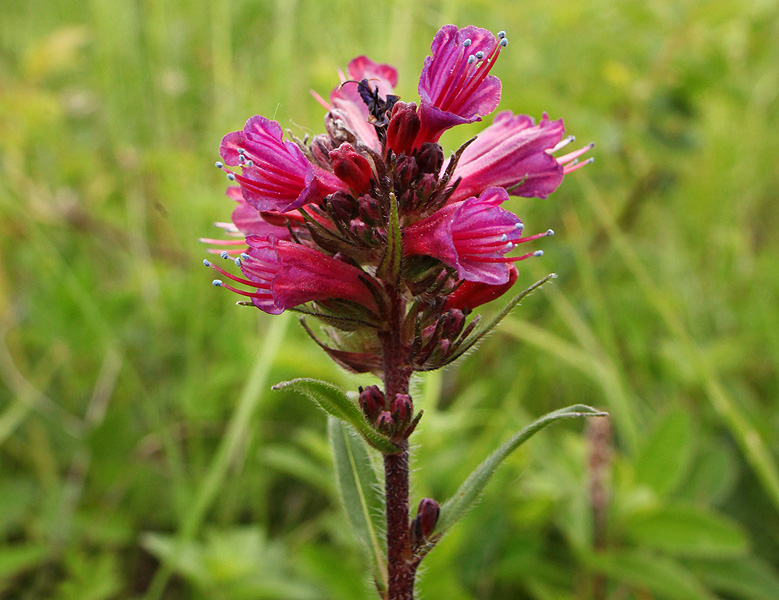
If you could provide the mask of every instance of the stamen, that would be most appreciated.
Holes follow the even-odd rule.
[[[585,161],[580,163],[576,161],[564,167],[563,172],[566,176],[567,175],[585,166],[594,162],[594,157],[591,157]]]
[[[246,162],[245,160],[244,166],[250,168],[254,166],[254,164],[252,160],[247,160]]]
[[[244,260],[247,260],[251,258],[251,257],[249,254],[245,253],[241,253],[240,257]]]
[[[477,60],[481,60],[483,59],[485,55],[483,51],[480,51],[476,52],[475,56]]]
[[[506,32],[502,30],[497,33],[497,35],[498,39],[502,39],[506,38]]]
[[[217,279],[215,279],[212,281],[212,285],[215,287],[223,287],[223,285],[224,285],[222,281]]]
[[[315,100],[327,110],[332,110],[330,105],[327,101],[326,102],[322,96],[312,89],[308,90],[312,96],[313,96]]]
[[[577,158],[585,153],[594,147],[594,143],[591,143],[575,151],[569,153],[560,157],[556,158],[558,164],[565,164]]]
[[[237,258],[233,260],[235,264],[239,269],[242,265],[242,263],[240,258]]]
[[[226,277],[238,283],[254,288],[258,288],[260,284],[254,281],[247,279],[239,277],[233,275],[221,268],[213,264],[209,264],[209,266]],[[214,280],[219,281],[223,284],[222,280]]]
[[[506,38],[502,38],[499,43],[501,47],[506,47],[508,44],[508,39]]]
[[[216,161],[214,166],[218,169],[222,169],[224,166],[224,164],[220,161]]]
[[[228,259],[229,257],[228,253],[226,251],[222,251],[222,252],[220,255],[222,259]]]
[[[203,260],[203,265],[207,267],[210,267],[211,265],[210,261],[209,261],[206,259]]]
[[[463,44],[464,47],[468,47],[472,44],[472,40],[469,38],[464,41]]]
[[[534,252],[533,251],[533,256],[536,257],[540,257],[544,255],[544,251],[542,250],[538,250]]]
[[[469,55],[469,56],[467,60],[468,64],[472,64],[472,63],[476,62],[476,56],[474,55]]]
[[[240,154],[238,155],[243,155],[245,153],[245,149],[241,147],[239,147],[237,151]]]
[[[231,173],[228,173],[227,175],[227,179],[231,181],[235,181],[236,179],[236,178],[235,174]]]
[[[501,236],[500,240],[503,242],[506,242],[508,239],[507,233],[506,235],[505,233]]]
[[[558,151],[572,142],[575,141],[575,136],[569,135],[552,148],[547,150],[547,153],[552,154]]]

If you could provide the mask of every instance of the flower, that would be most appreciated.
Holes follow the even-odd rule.
[[[453,25],[446,25],[439,30],[431,44],[432,56],[426,57],[418,88],[421,101],[419,112],[421,127],[417,137],[416,147],[428,141],[436,142],[444,131],[458,124],[471,123],[494,111],[500,100],[501,84],[498,78],[489,74],[502,48],[509,44],[504,32],[500,32],[497,38],[487,30],[471,26],[460,29]]]
[[[564,127],[562,119],[551,122],[545,112],[538,126],[528,115],[515,115],[510,111],[504,111],[497,115],[492,125],[484,130],[463,152],[454,171],[453,179],[460,178],[460,183],[449,201],[457,201],[479,193],[488,187],[497,186],[506,188],[512,196],[547,198],[562,182],[564,174],[576,169],[584,163],[569,166],[565,164],[584,154],[592,145],[560,158],[554,158],[553,153],[573,140],[572,135],[563,140]]]
[[[283,140],[283,133],[280,124],[261,116],[254,116],[247,121],[243,130],[230,133],[223,137],[220,147],[220,155],[228,166],[242,166],[242,174],[228,172],[228,178],[239,183],[245,200],[257,210],[286,212],[323,199],[327,195],[345,187],[343,183],[332,173],[311,164],[296,144]]]
[[[516,257],[504,256],[519,244],[553,234],[552,230],[525,238],[521,237],[523,225],[519,217],[499,206],[509,197],[505,189],[494,187],[486,190],[479,196],[450,204],[432,215],[406,228],[403,243],[404,253],[409,256],[418,255],[431,256],[456,269],[458,278],[468,281],[478,282],[494,286],[504,284],[509,280],[510,264],[533,256],[542,256],[541,250]]]
[[[251,292],[233,287],[218,279],[212,283],[218,287],[224,287],[240,295],[248,297],[256,307],[270,314],[278,314],[287,309],[309,302],[336,298],[349,301],[377,313],[378,309],[375,299],[364,282],[368,276],[360,269],[308,247],[284,240],[250,235],[245,239],[250,249],[235,261],[246,278],[237,277],[208,261],[203,261],[206,266],[213,268],[234,282],[257,289]]]

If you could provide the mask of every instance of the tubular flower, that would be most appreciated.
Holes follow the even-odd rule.
[[[364,55],[351,60],[347,68],[349,79],[341,72],[341,84],[331,93],[329,105],[320,98],[317,98],[330,113],[328,118],[340,121],[347,130],[358,140],[376,152],[381,152],[381,145],[376,131],[372,124],[372,116],[370,108],[363,98],[362,93],[375,91],[382,99],[392,95],[394,88],[397,84],[397,70],[389,65],[376,63]]]
[[[367,308],[375,313],[379,310],[370,291],[363,282],[367,275],[358,268],[304,246],[271,237],[249,236],[245,239],[250,249],[235,261],[246,278],[235,276],[206,260],[205,264],[237,283],[257,289],[253,292],[239,289],[229,285],[218,279],[213,282],[216,287],[224,287],[240,295],[248,297],[256,307],[270,314],[278,314],[287,309],[313,301],[321,301],[335,298],[349,301]]]
[[[479,197],[472,197],[464,201],[450,204],[429,217],[406,228],[404,240],[404,252],[408,255],[424,255],[433,257],[456,269],[459,279],[493,285],[505,284],[509,279],[511,263],[544,253],[538,251],[515,257],[504,256],[519,244],[553,234],[551,230],[544,233],[528,237],[522,237],[523,224],[516,215],[499,207],[509,197],[505,189],[496,187],[485,190]]]
[[[296,144],[283,140],[283,133],[279,124],[261,116],[254,116],[247,121],[243,130],[227,134],[221,142],[220,155],[228,166],[242,166],[242,174],[228,172],[228,178],[239,183],[245,200],[257,210],[286,212],[320,200],[331,193],[344,188],[343,183],[332,173],[311,164]]]
[[[425,142],[436,142],[444,131],[458,124],[471,123],[494,111],[500,100],[501,84],[498,78],[489,74],[502,48],[509,44],[504,32],[500,32],[497,38],[489,31],[471,26],[461,29],[453,25],[446,25],[439,30],[431,45],[432,55],[425,58],[418,89],[421,100],[419,111],[421,126],[417,139],[416,147]]]

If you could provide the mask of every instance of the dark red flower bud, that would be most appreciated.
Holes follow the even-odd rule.
[[[436,143],[428,142],[423,144],[415,154],[418,166],[421,171],[427,173],[431,173],[437,175],[441,170],[444,160],[444,152],[440,145]]]
[[[386,136],[386,144],[396,155],[411,154],[412,147],[420,127],[420,120],[416,113],[416,107],[415,103],[411,103],[397,102],[393,108],[391,119],[388,126]]]
[[[391,411],[395,422],[400,425],[404,426],[409,423],[413,413],[413,406],[410,395],[405,394],[396,394],[391,406]]]
[[[417,513],[417,517],[419,520],[420,532],[424,538],[429,538],[434,530],[438,520],[440,512],[440,506],[436,501],[430,498],[423,498],[420,502]]]
[[[416,199],[416,206],[423,206],[430,198],[437,186],[437,175],[430,173],[425,173],[420,179],[415,189]]]
[[[404,156],[397,161],[397,170],[399,182],[403,188],[409,188],[411,185],[417,178],[419,174],[419,169],[415,160],[414,157],[408,156]]]
[[[349,222],[357,213],[357,201],[351,196],[342,191],[338,191],[326,198],[326,202],[330,207],[330,211],[335,218],[343,222]]]
[[[359,397],[359,404],[364,414],[370,422],[374,422],[380,411],[384,408],[385,402],[385,397],[377,385],[372,385],[361,390]]]
[[[450,309],[442,317],[441,337],[453,341],[461,332],[465,324],[466,317],[462,310],[456,309]]]
[[[448,296],[446,307],[450,309],[458,308],[465,311],[469,311],[478,306],[496,299],[501,296],[509,290],[517,280],[518,274],[517,268],[512,264],[509,269],[509,279],[505,284],[497,285],[490,285],[478,282],[466,281]]]
[[[383,411],[379,413],[376,422],[376,426],[378,430],[388,434],[392,433],[394,426],[394,422],[391,413],[388,411]]]
[[[323,167],[329,167],[332,163],[329,154],[334,148],[330,136],[325,134],[320,134],[314,137],[310,145],[311,154],[316,161]]]
[[[366,194],[371,188],[371,181],[373,177],[373,173],[370,162],[363,156],[356,152],[352,145],[347,142],[345,142],[336,149],[331,151],[329,155],[333,162],[333,169],[336,176],[348,186],[357,195]]]
[[[372,196],[366,195],[358,198],[358,213],[363,222],[371,226],[375,226],[383,221],[382,212],[378,200]]]

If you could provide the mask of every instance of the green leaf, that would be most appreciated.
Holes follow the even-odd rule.
[[[0,591],[4,581],[8,580],[36,566],[47,557],[48,549],[47,544],[30,543],[26,544],[7,545],[5,548],[0,548]]]
[[[556,278],[557,274],[551,273],[535,283],[516,296],[487,324],[474,333],[463,343],[459,347],[452,355],[449,359],[446,364],[449,364],[466,353],[482,339],[486,335],[490,332],[526,297],[549,281]]]
[[[636,478],[638,482],[650,486],[659,496],[665,496],[674,490],[684,475],[690,462],[691,454],[691,428],[689,415],[682,412],[674,412],[669,415],[657,425],[641,452],[636,461]]]
[[[585,405],[574,405],[547,414],[523,429],[500,447],[475,469],[454,495],[442,506],[437,529],[438,534],[442,534],[464,515],[474,503],[500,463],[521,445],[539,431],[554,422],[560,420],[580,417],[607,416],[606,413]]]
[[[389,221],[387,229],[387,246],[376,272],[378,278],[396,281],[400,272],[402,253],[402,241],[397,202],[394,193],[390,193],[389,203],[390,209]]]
[[[653,548],[678,556],[707,558],[712,557],[731,557],[743,555],[747,550],[748,545],[746,536],[738,524],[721,515],[692,506],[679,505],[660,508],[640,513],[629,518],[625,524],[625,535],[641,546]]]
[[[779,596],[779,577],[772,567],[758,558],[752,557],[733,560],[702,561],[694,564],[693,569],[705,583],[714,589],[744,600],[776,600]]]
[[[387,568],[384,550],[381,541],[383,503],[379,485],[379,479],[366,447],[355,431],[334,417],[329,417],[328,422],[328,433],[333,454],[336,478],[343,507],[350,523],[357,537],[369,551],[375,579],[382,589],[387,588]]]
[[[375,448],[385,453],[396,453],[400,450],[393,442],[373,429],[371,425],[366,421],[356,403],[349,399],[345,393],[337,387],[324,381],[308,378],[300,378],[277,384],[271,389],[278,390],[290,389],[306,396],[330,415],[342,420],[351,425]]]
[[[600,572],[617,581],[641,589],[648,590],[657,596],[657,600],[714,600],[714,596],[688,571],[670,558],[654,555],[645,551],[621,550],[613,553],[589,554],[583,558],[595,571]]]

